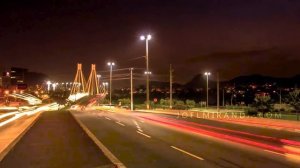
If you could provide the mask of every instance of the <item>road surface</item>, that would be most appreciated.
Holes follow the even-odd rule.
[[[1,168],[46,168],[79,167],[91,168],[98,167],[114,167],[114,166],[94,143],[81,128],[74,119],[69,112],[63,111],[49,111],[41,114],[40,118],[37,121],[27,133],[22,138],[16,145],[4,158],[0,163]]]
[[[143,113],[138,112],[128,113],[107,112],[93,110],[95,111],[73,111],[73,114],[89,128],[92,133],[122,162],[129,168],[177,168],[187,167],[191,168],[208,167],[219,167],[223,168],[228,167],[232,168],[285,167],[296,167],[300,164],[299,159],[299,150],[300,134],[296,133],[254,127],[244,126],[202,119],[178,118],[175,116],[159,114]]]

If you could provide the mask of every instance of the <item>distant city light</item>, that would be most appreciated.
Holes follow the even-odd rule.
[[[145,71],[144,74],[148,74],[151,75],[153,73],[150,71]]]

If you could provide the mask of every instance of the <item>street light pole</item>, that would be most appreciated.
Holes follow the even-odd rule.
[[[173,85],[172,87],[173,81],[173,76],[172,72],[173,74],[172,64],[170,64],[170,101],[169,104],[170,102],[169,107],[171,110],[172,108],[173,99],[172,101],[173,98]]]
[[[98,84],[99,87],[100,85],[100,81],[101,75],[99,74],[97,74]]]
[[[220,101],[219,103],[220,99],[220,95],[219,84],[220,86],[219,77],[219,73],[217,73],[217,110],[219,113],[220,107]]]
[[[133,111],[133,68],[130,68],[130,88],[131,94],[130,92],[131,100],[130,98],[131,102],[131,111]]]
[[[110,84],[109,88],[110,92],[109,90],[110,94],[110,108],[112,104],[111,102],[112,88],[112,67],[116,64],[113,62],[108,62],[108,66],[110,66]]]
[[[51,82],[52,81],[47,81],[47,86],[48,94],[50,92]]]
[[[207,91],[206,100],[206,108],[208,108],[208,76],[212,74],[209,72],[205,72],[204,74],[206,77],[206,93]]]
[[[146,76],[146,103],[147,109],[150,109],[150,103],[149,98],[150,100],[149,84],[149,64],[148,49],[148,41],[153,37],[149,34],[146,36],[143,35],[141,36],[140,37],[141,40],[145,40],[146,42],[146,73],[147,71]]]

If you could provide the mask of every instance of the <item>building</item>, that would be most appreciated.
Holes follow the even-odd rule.
[[[11,84],[10,72],[6,71],[4,71],[0,77],[0,87],[3,88],[7,89],[8,88],[12,85]]]
[[[11,85],[13,85],[24,84],[25,82],[25,76],[27,75],[28,71],[27,69],[22,68],[12,67],[10,71]]]

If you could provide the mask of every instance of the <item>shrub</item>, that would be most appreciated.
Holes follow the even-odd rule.
[[[245,111],[246,115],[253,116],[257,116],[258,114],[258,113],[257,109],[253,107],[248,107],[250,108],[246,108]]]
[[[196,104],[197,103],[193,100],[191,100],[187,99],[186,101],[186,105],[188,109],[194,108]]]
[[[130,101],[131,102],[129,98],[124,98],[122,99],[118,99],[118,102],[122,103],[121,104],[121,106],[126,106],[130,105]]]
[[[187,107],[184,102],[185,101],[178,100],[174,100],[174,109],[183,110],[187,109]]]

